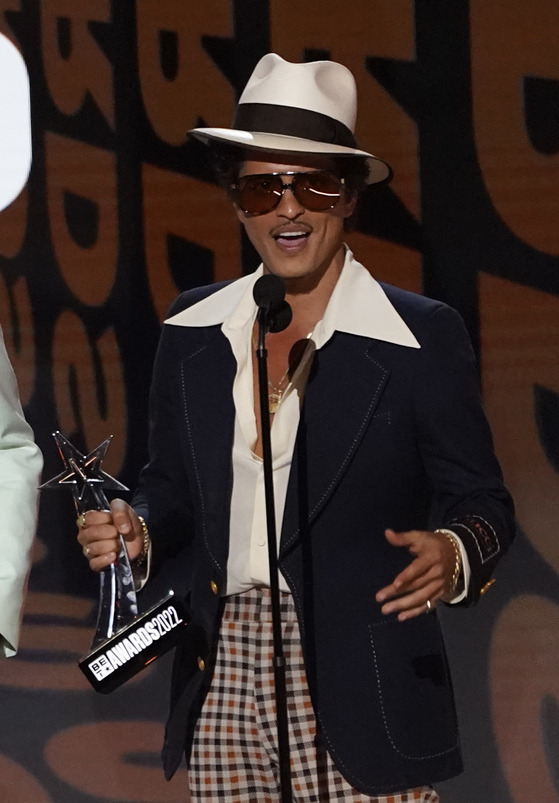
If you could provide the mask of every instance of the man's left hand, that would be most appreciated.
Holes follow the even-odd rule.
[[[455,553],[449,538],[442,533],[415,530],[399,533],[387,528],[384,535],[392,546],[407,548],[411,554],[415,556],[413,561],[398,575],[391,584],[377,592],[376,601],[383,604],[382,613],[387,615],[397,613],[400,622],[431,611],[438,600],[451,601],[448,591],[451,586],[455,563]]]

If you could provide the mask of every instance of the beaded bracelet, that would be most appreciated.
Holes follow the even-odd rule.
[[[452,531],[444,529],[438,529],[434,532],[444,534],[452,544],[455,556],[455,563],[452,577],[448,593],[452,595],[455,595],[462,569],[462,559],[460,550],[456,536]]]

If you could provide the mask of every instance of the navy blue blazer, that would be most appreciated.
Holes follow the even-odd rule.
[[[442,780],[461,772],[459,740],[450,677],[437,615],[424,615],[404,623],[382,614],[374,595],[411,561],[407,550],[391,547],[383,536],[386,527],[401,531],[442,527],[454,529],[464,542],[473,574],[466,604],[476,601],[514,535],[513,505],[502,479],[480,398],[478,376],[469,339],[458,313],[440,303],[383,284],[384,290],[421,345],[419,350],[338,332],[315,356],[304,399],[294,453],[281,532],[279,564],[291,590],[299,617],[308,681],[321,739],[341,772],[361,793],[376,795]],[[150,461],[144,470],[133,506],[148,520],[153,542],[154,570],[172,581],[191,607],[192,623],[176,652],[163,758],[167,777],[171,777],[185,753],[188,759],[194,726],[211,679],[226,582],[234,423],[232,386],[237,368],[229,343],[218,326],[195,328],[165,325],[155,363],[151,402]],[[216,290],[215,286],[182,294],[175,306],[174,313]]]

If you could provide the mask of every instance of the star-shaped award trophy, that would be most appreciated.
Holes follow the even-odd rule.
[[[99,607],[95,634],[89,654],[79,662],[79,667],[97,692],[109,693],[175,645],[188,622],[185,604],[170,590],[165,598],[145,613],[139,614],[133,574],[123,537],[119,535],[120,547],[117,560],[100,574]],[[64,471],[40,486],[41,490],[67,488],[71,489],[78,516],[89,510],[109,510],[109,503],[103,489],[127,491],[127,487],[101,469],[102,464],[111,441],[110,437],[87,455],[82,454],[59,431],[52,433],[64,464]]]

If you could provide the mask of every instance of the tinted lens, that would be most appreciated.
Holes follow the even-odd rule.
[[[283,193],[283,182],[280,175],[264,174],[260,175],[252,175],[240,178],[237,184],[235,201],[245,213],[256,215],[271,211],[278,205]]]
[[[306,173],[266,174],[249,175],[240,178],[234,188],[233,195],[236,203],[246,214],[257,215],[268,213],[278,206],[284,191],[290,189],[300,204],[310,211],[325,211],[334,207],[341,196],[342,180],[330,173],[323,171],[315,171]],[[292,184],[284,183],[283,176],[293,175]]]
[[[325,211],[335,206],[340,198],[341,194],[341,181],[334,175],[327,172],[319,171],[299,174],[294,175],[292,185],[293,191],[298,201],[307,209],[311,211]]]

